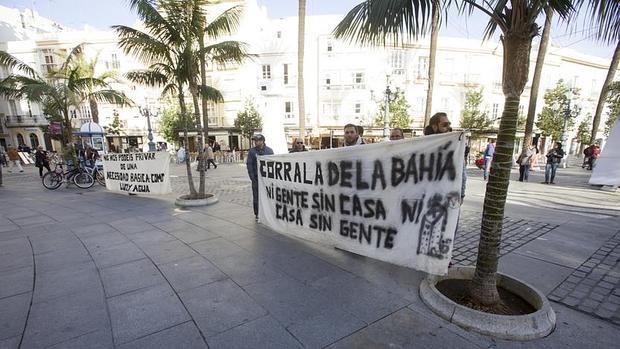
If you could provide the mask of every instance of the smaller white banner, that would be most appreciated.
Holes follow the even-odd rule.
[[[597,160],[593,169],[591,177],[589,181],[590,184],[599,185],[620,186],[620,120],[617,120],[598,159]]]
[[[103,155],[103,165],[106,184],[107,189],[111,191],[151,195],[166,194],[171,192],[171,188],[169,172],[170,154],[166,152],[147,152],[143,153],[114,153]]]

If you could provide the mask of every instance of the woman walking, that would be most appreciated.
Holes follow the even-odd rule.
[[[42,179],[43,175],[43,168],[46,168],[48,172],[52,172],[51,171],[49,164],[49,159],[47,153],[40,144],[37,148],[37,149],[35,153],[35,166],[39,168],[39,174]]]
[[[554,181],[556,173],[557,168],[565,154],[562,148],[562,144],[559,142],[555,142],[553,149],[548,152],[546,156],[547,158],[547,162],[545,170],[545,180],[544,184],[555,184]]]
[[[527,183],[529,177],[529,173],[533,158],[535,154],[535,150],[531,142],[526,149],[518,156],[517,162],[519,165],[519,181],[521,182],[526,181]]]

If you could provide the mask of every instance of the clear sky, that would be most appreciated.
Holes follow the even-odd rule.
[[[80,29],[87,25],[101,29],[105,29],[112,25],[118,24],[131,25],[136,19],[135,15],[130,12],[126,0],[0,0],[0,5],[17,8],[33,8],[41,15],[71,28]],[[577,19],[576,23],[577,33],[569,35],[565,25],[555,25],[551,33],[553,46],[551,50],[561,47],[568,47],[586,53],[610,59],[613,54],[614,47],[605,45],[594,41],[582,35],[583,20]],[[446,26],[442,26],[440,35],[473,38],[481,38],[486,21],[482,15],[474,15],[467,18],[454,13],[449,16]],[[338,14],[343,15],[363,0],[307,0],[307,15]],[[297,0],[257,0],[259,4],[266,7],[270,17],[275,18],[297,16]]]

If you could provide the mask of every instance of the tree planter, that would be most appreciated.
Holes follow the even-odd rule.
[[[206,206],[214,204],[219,201],[215,195],[211,194],[207,194],[205,198],[195,199],[190,198],[189,195],[185,195],[181,196],[175,200],[175,205],[182,207],[195,207]]]
[[[556,316],[545,295],[523,282],[511,277],[497,273],[498,285],[527,301],[536,311],[530,314],[513,316],[491,314],[475,310],[458,304],[441,293],[435,286],[443,280],[471,280],[474,274],[475,267],[454,267],[449,269],[449,273],[444,276],[430,276],[421,283],[419,291],[421,299],[435,313],[448,321],[467,329],[497,338],[513,340],[529,340],[544,337],[551,333],[555,329]]]

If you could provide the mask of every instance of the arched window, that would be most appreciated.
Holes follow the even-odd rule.
[[[17,146],[21,145],[25,145],[24,139],[22,135],[19,132],[16,137],[17,139]]]
[[[30,137],[31,148],[34,149],[36,149],[39,145],[39,140],[37,135],[33,133],[31,133],[29,137]]]

